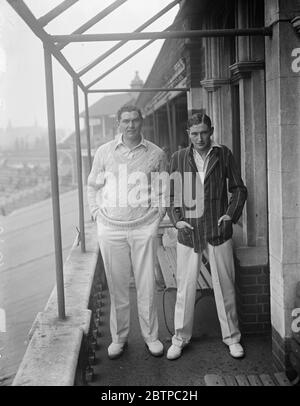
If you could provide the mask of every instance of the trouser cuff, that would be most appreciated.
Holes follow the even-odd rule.
[[[189,343],[189,339],[185,338],[182,338],[174,335],[172,338],[172,344],[177,346],[181,348],[182,348],[188,344]]]

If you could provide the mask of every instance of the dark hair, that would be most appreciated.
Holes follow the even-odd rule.
[[[117,113],[117,117],[118,121],[120,121],[122,113],[127,112],[131,112],[136,111],[139,115],[140,119],[143,120],[143,117],[141,111],[137,106],[133,105],[124,105],[119,109]]]
[[[187,129],[188,129],[194,125],[202,124],[206,124],[208,127],[209,128],[213,127],[212,126],[210,117],[203,113],[197,113],[195,114],[194,114],[188,119],[187,124]]]

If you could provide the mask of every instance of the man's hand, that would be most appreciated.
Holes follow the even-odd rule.
[[[227,221],[230,220],[230,221],[232,220],[230,216],[228,215],[224,215],[220,217],[218,221],[218,226],[220,226],[223,221]]]
[[[188,223],[184,221],[178,221],[176,224],[176,228],[179,229],[189,228],[189,229],[193,230],[193,227]]]

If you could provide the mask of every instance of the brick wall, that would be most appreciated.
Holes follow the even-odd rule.
[[[292,336],[292,338],[287,338],[283,339],[277,331],[272,326],[272,349],[273,363],[276,370],[280,371],[284,371],[290,380],[298,384],[299,383],[300,369],[300,364],[299,343],[297,349],[297,343]],[[296,347],[294,346],[296,342]]]
[[[236,258],[236,284],[237,304],[240,326],[242,334],[265,334],[270,333],[271,329],[270,316],[270,294],[269,271],[268,265],[264,266],[241,266],[240,262]]]
[[[272,351],[274,364],[277,370],[281,371],[284,370],[288,362],[287,352],[288,344],[287,340],[284,340],[274,328],[273,326],[272,329]]]

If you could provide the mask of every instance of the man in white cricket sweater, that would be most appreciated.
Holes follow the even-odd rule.
[[[165,213],[161,183],[153,181],[153,174],[157,175],[166,169],[166,158],[164,152],[157,146],[144,138],[141,132],[143,120],[141,112],[136,106],[123,106],[118,113],[119,133],[114,140],[100,146],[96,152],[91,172],[88,178],[87,195],[91,214],[97,223],[98,239],[104,263],[111,303],[110,318],[110,327],[112,342],[108,348],[108,355],[110,359],[115,359],[122,354],[128,339],[130,319],[129,289],[131,270],[134,276],[137,294],[137,302],[139,319],[142,335],[148,349],[153,356],[163,356],[163,345],[158,339],[158,321],[155,294],[155,277],[154,272],[156,253],[156,238],[158,226]]]

